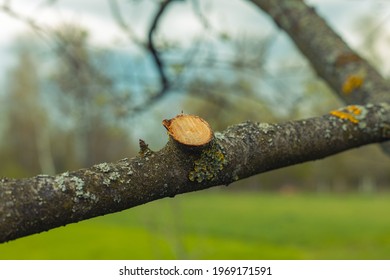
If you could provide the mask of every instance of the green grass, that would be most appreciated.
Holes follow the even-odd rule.
[[[390,195],[363,196],[359,195],[304,195],[284,196],[276,194],[204,191],[197,193],[182,195],[172,199],[165,199],[121,212],[97,218],[23,238],[0,245],[0,259],[390,259]]]

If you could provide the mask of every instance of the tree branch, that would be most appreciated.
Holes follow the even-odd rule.
[[[324,79],[340,98],[347,104],[361,104],[386,102],[390,105],[390,83],[386,80],[363,58],[349,47],[327,24],[315,11],[313,8],[307,6],[302,0],[280,1],[256,0],[249,0],[270,15],[278,26],[287,32],[298,48],[307,58],[319,76]],[[386,143],[382,147],[390,156],[390,144]]]
[[[320,16],[318,16],[314,9],[308,6],[301,0],[282,1],[250,0],[256,5],[269,14],[278,26],[287,32],[301,52],[306,56],[319,76],[325,80],[334,90],[337,95],[347,104],[365,104],[369,102],[386,102],[390,103],[390,85],[366,60],[361,57],[346,44],[339,35],[334,32]],[[352,81],[355,76],[355,83]]]
[[[124,159],[114,163],[101,163],[87,169],[63,173],[56,176],[39,175],[33,178],[21,179],[10,179],[4,178],[0,180],[0,243],[93,217],[123,210],[165,197],[173,197],[178,194],[195,191],[223,184],[227,185],[233,182],[256,174],[290,165],[321,158],[363,145],[390,140],[390,106],[385,103],[345,107],[320,117],[277,124],[247,122],[232,126],[220,133],[215,133],[211,143],[201,148],[176,142],[172,136],[165,147],[157,152],[151,151],[143,141],[140,155],[131,159]],[[164,121],[165,127],[170,128],[171,121]],[[177,133],[170,131],[171,135],[188,130],[180,128]]]

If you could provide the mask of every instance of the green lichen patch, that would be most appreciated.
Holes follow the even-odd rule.
[[[108,186],[110,186],[112,182],[118,180],[120,177],[120,173],[115,171],[110,172],[108,175],[106,175],[104,176],[103,181],[103,185]]]
[[[120,178],[120,174],[119,173],[115,171],[116,172],[111,172],[109,176],[109,179],[113,181],[114,181]]]
[[[67,191],[66,190],[66,181],[69,176],[69,172],[64,172],[56,177],[55,182],[57,187],[63,192]]]
[[[223,170],[224,166],[226,163],[225,155],[222,148],[216,143],[214,143],[208,148],[203,150],[200,155],[199,159],[194,161],[194,169],[190,172],[188,177],[190,181],[195,181],[199,183],[206,181],[210,181],[216,178],[219,171]]]
[[[94,201],[98,200],[96,196],[97,195],[92,194],[88,191],[85,190],[85,183],[83,179],[79,177],[71,175],[69,172],[64,172],[56,177],[54,181],[56,186],[60,191],[65,192],[74,192],[74,196],[73,201],[78,203],[80,199],[86,199]]]
[[[258,128],[265,134],[267,134],[269,132],[274,132],[274,126],[268,123],[258,123]]]
[[[100,171],[101,172],[106,173],[110,171],[110,166],[105,162],[103,163],[102,163],[95,165],[96,169]]]

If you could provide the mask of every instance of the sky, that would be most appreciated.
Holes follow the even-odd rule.
[[[16,18],[0,10],[0,23],[2,27],[0,39],[0,47],[3,53],[12,40],[20,34],[32,29],[21,18],[32,19],[40,26],[46,29],[50,29],[64,22],[77,21],[91,31],[92,41],[97,44],[106,45],[113,45],[120,46],[127,38],[113,18],[109,7],[108,0],[38,0],[0,0],[0,6],[6,3],[18,14],[20,18]],[[274,27],[268,17],[261,12],[248,1],[244,0],[200,0],[200,9],[206,16],[211,26],[218,30],[236,33],[244,32],[249,33],[270,32]],[[316,8],[335,28],[339,32],[349,41],[358,45],[356,33],[350,31],[359,17],[369,14],[376,17],[382,28],[388,28],[390,21],[390,1],[346,0],[341,1],[331,0],[308,0],[307,2]],[[182,42],[189,42],[188,38],[203,32],[203,28],[192,8],[195,1],[189,0],[181,3],[174,4],[163,21],[160,31],[164,36],[173,38]],[[132,1],[126,0],[117,0],[129,25],[134,31],[137,37],[144,38],[155,8],[155,0]]]
[[[91,31],[93,41],[98,44],[111,44],[127,38],[113,19],[109,7],[108,0],[50,0],[0,0],[0,5],[7,3],[19,15],[27,19],[32,19],[45,29],[49,29],[64,22],[75,21],[80,23]],[[270,20],[248,1],[244,0],[199,0],[201,9],[207,17],[211,26],[216,29],[239,33],[237,32],[257,33],[261,30],[268,33],[273,25]],[[310,0],[306,1],[313,6],[344,36],[353,41],[354,35],[350,30],[360,16],[369,14],[378,18],[378,22],[383,22],[381,27],[390,25],[390,1],[348,0],[339,1],[333,0]],[[203,31],[202,26],[192,9],[194,0],[189,0],[181,3],[174,4],[162,22],[161,32],[167,36],[183,41]],[[147,29],[155,7],[155,0],[132,1],[126,0],[117,0],[125,18],[138,37],[142,37]],[[2,27],[0,39],[0,46],[4,46],[21,33],[32,29],[24,21],[0,11],[0,23]]]

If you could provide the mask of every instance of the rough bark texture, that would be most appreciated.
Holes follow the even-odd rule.
[[[144,142],[140,142],[141,150],[139,156],[131,159],[124,159],[114,163],[101,163],[87,169],[63,173],[56,176],[39,175],[28,179],[0,179],[0,242],[6,241],[93,217],[123,210],[165,197],[173,197],[178,194],[200,190],[222,184],[226,185],[237,180],[269,170],[320,158],[363,145],[388,140],[390,136],[390,107],[385,103],[362,106],[351,106],[333,111],[321,117],[278,124],[247,122],[232,126],[220,133],[216,133],[211,143],[200,150],[176,143],[171,136],[166,146],[158,152],[151,151]]]

